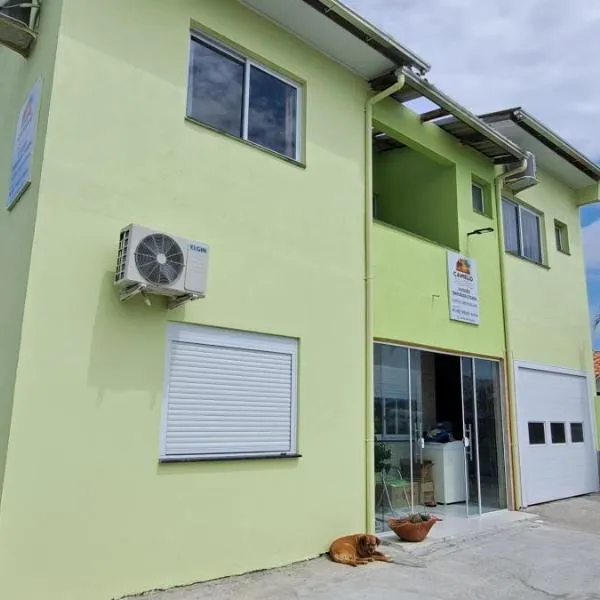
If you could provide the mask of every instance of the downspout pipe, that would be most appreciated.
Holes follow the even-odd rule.
[[[512,477],[513,499],[513,509],[519,509],[522,503],[519,453],[518,444],[518,432],[516,408],[516,393],[513,356],[509,322],[509,307],[507,290],[505,262],[506,258],[504,246],[504,229],[502,213],[502,194],[505,183],[508,178],[521,173],[527,169],[528,162],[525,157],[516,168],[498,175],[495,179],[496,211],[498,231],[498,245],[500,272],[501,294],[505,348],[506,380],[507,384],[510,455]]]
[[[366,103],[365,116],[365,177],[364,220],[364,273],[365,295],[365,431],[366,483],[366,531],[374,533],[375,523],[374,429],[374,392],[373,369],[373,346],[374,342],[373,325],[373,283],[372,250],[373,194],[373,165],[372,136],[373,106],[378,103],[401,90],[405,83],[405,77],[399,69],[396,73],[397,81],[386,89],[369,98]]]

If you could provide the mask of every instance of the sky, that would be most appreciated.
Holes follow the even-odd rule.
[[[481,114],[511,107],[521,106],[588,156],[600,162],[600,67],[597,58],[600,54],[600,2],[596,0],[467,0],[341,0],[349,7],[368,19],[432,65],[427,79],[473,112]],[[600,311],[600,204],[582,210],[582,221],[591,311]],[[595,347],[600,350],[600,330],[594,337]]]

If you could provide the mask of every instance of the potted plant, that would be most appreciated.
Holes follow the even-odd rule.
[[[409,542],[420,542],[424,540],[435,523],[439,521],[439,518],[428,513],[410,513],[401,519],[389,518],[388,525],[401,540]]]

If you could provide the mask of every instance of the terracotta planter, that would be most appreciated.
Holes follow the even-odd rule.
[[[439,519],[433,516],[431,516],[429,520],[424,522],[416,523],[411,522],[408,518],[400,519],[389,519],[388,524],[392,530],[401,540],[409,542],[420,542],[424,540],[433,526]]]

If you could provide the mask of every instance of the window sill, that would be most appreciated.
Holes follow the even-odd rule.
[[[289,454],[283,455],[279,454],[267,455],[229,456],[217,457],[213,456],[201,457],[164,457],[159,459],[160,464],[186,463],[195,462],[211,462],[234,461],[257,460],[271,460],[278,459],[282,460],[303,458],[301,454]]]
[[[566,256],[571,256],[571,255],[570,251],[566,250],[563,250],[559,248],[557,248],[557,251],[561,254],[562,254]]]
[[[201,122],[189,116],[185,116],[185,121],[193,125],[198,126],[250,147],[258,150],[266,154],[303,169],[306,169],[306,163],[293,159],[274,151],[248,140],[236,136]]]
[[[489,220],[493,220],[493,216],[486,212],[483,212],[473,208],[473,213],[481,217],[483,217]]]
[[[511,256],[515,258],[544,269],[546,270],[550,270],[550,266],[544,263],[540,263],[538,262],[516,253],[508,251],[505,251],[507,255]]]

